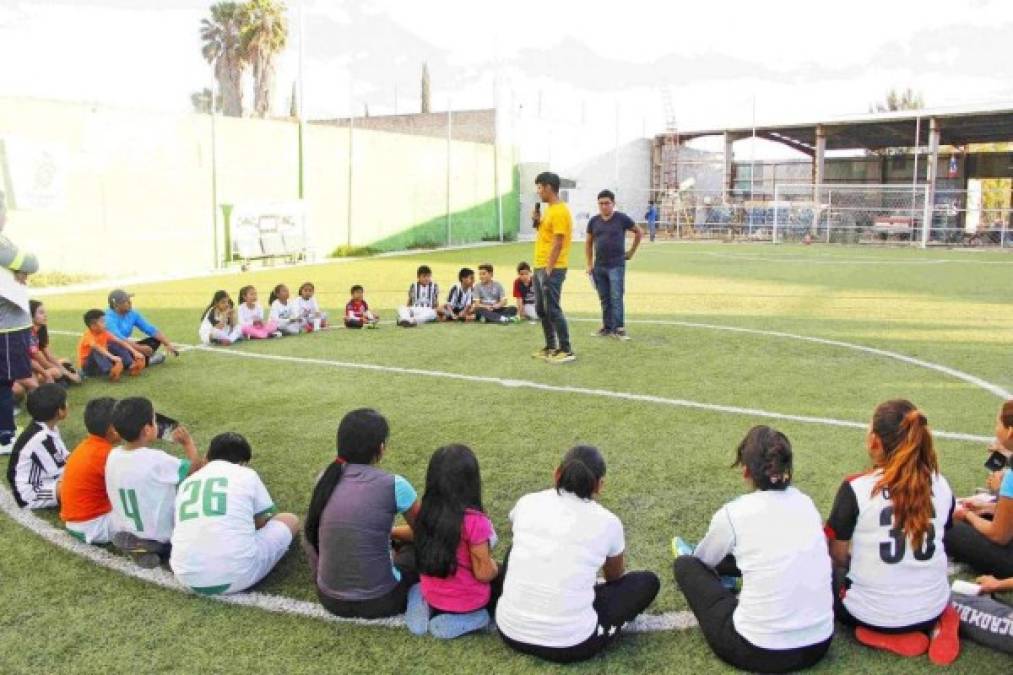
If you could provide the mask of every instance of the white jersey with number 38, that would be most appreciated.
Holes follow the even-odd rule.
[[[848,577],[850,585],[843,600],[845,606],[855,618],[870,625],[887,628],[903,627],[933,620],[941,614],[949,599],[946,556],[943,544],[944,531],[950,522],[954,505],[953,493],[946,479],[937,473],[932,478],[933,518],[923,541],[917,550],[901,529],[895,526],[894,509],[887,490],[872,491],[881,476],[881,470],[848,478],[840,487],[828,523],[836,540],[851,541],[851,561]]]

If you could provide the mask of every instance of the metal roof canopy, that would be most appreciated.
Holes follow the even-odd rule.
[[[940,144],[958,146],[970,143],[983,143],[1013,141],[1013,106],[998,109],[924,110],[877,113],[844,118],[834,118],[824,121],[778,125],[761,125],[746,127],[668,132],[665,136],[676,136],[680,142],[706,136],[728,134],[732,141],[753,137],[754,130],[757,137],[781,143],[811,156],[815,154],[817,127],[823,128],[827,150],[866,149],[877,149],[914,146],[916,127],[919,128],[919,146],[929,145],[930,120],[935,118],[940,130]]]

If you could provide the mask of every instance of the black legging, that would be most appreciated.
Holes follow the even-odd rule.
[[[674,563],[675,579],[698,621],[706,640],[716,655],[725,662],[739,669],[755,672],[778,673],[805,669],[814,665],[822,659],[828,650],[833,637],[809,646],[782,650],[765,649],[752,644],[738,633],[733,623],[733,614],[738,604],[738,598],[722,584],[716,572],[694,556],[679,556]],[[735,560],[728,557],[719,566],[723,572],[733,572]]]
[[[944,535],[945,552],[957,560],[968,564],[981,573],[989,574],[1001,579],[1013,577],[1013,541],[1003,546],[991,542],[971,525],[964,522],[956,522]]]
[[[135,342],[136,344],[148,347],[152,350],[152,356],[156,353],[161,345],[160,341],[153,337],[149,337]],[[146,357],[145,366],[149,365],[152,357]]]
[[[593,606],[598,616],[598,626],[593,634],[582,642],[570,647],[550,647],[519,642],[499,632],[505,644],[514,650],[557,663],[572,663],[586,660],[603,651],[619,634],[623,624],[631,621],[652,603],[660,589],[660,581],[653,572],[640,571],[628,573],[618,579],[594,586],[595,597]]]

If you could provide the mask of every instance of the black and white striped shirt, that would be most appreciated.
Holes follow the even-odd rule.
[[[472,304],[473,298],[473,288],[465,289],[459,284],[455,284],[452,288],[448,296],[447,303],[455,313],[463,311]]]
[[[438,305],[438,285],[434,282],[427,285],[422,285],[418,283],[411,283],[409,290],[409,306],[414,307],[424,307],[436,309]]]
[[[45,508],[57,506],[58,502],[55,488],[57,480],[61,477],[69,454],[57,429],[51,429],[44,424],[35,421],[21,433],[14,445],[8,467],[7,476],[15,499],[19,506],[33,508]]]

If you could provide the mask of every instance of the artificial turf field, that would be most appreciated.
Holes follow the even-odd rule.
[[[444,298],[461,266],[491,261],[508,292],[517,261],[531,257],[530,243],[327,263],[134,286],[135,306],[178,343],[194,344],[200,314],[216,289],[256,284],[263,305],[273,284],[314,281],[323,307],[339,317],[353,282],[365,285],[367,301],[385,320],[379,331],[336,331],[194,351],[119,384],[93,381],[70,391],[71,414],[61,433],[70,448],[83,437],[82,406],[90,397],[143,395],[188,426],[201,447],[220,431],[237,430],[252,440],[256,468],[280,509],[304,515],[316,475],[334,456],[334,431],[344,411],[371,406],[386,414],[393,429],[382,468],[405,475],[421,492],[428,457],[439,445],[460,441],[473,447],[481,461],[485,505],[501,537],[500,557],[511,539],[507,514],[520,495],[548,487],[562,452],[578,442],[600,446],[609,465],[602,502],[626,524],[628,569],[647,568],[659,573],[663,586],[650,614],[681,612],[688,609],[671,576],[671,536],[700,539],[714,510],[744,490],[739,472],[728,468],[739,440],[752,424],[768,423],[786,433],[795,447],[795,484],[812,497],[825,517],[842,476],[867,467],[863,429],[831,422],[866,423],[878,401],[907,397],[924,409],[934,430],[983,437],[979,440],[936,439],[942,468],[958,495],[970,494],[984,480],[984,437],[991,434],[1001,391],[1013,389],[1013,305],[1009,298],[1013,258],[1003,252],[660,243],[645,244],[627,271],[627,342],[590,337],[597,326],[597,298],[579,265],[570,270],[563,297],[578,361],[550,366],[529,357],[542,343],[538,325],[430,325],[406,331],[391,321],[419,263],[431,264]],[[404,629],[339,624],[218,603],[153,586],[96,565],[41,539],[5,516],[0,521],[0,671],[177,672],[533,672],[554,668],[508,651],[494,635],[476,635],[449,642],[413,637]],[[720,672],[728,670],[713,657],[697,628],[627,635],[601,658],[563,670],[595,672]],[[926,658],[907,660],[868,651],[840,627],[832,649],[817,671],[906,673],[932,669]],[[296,546],[257,591],[302,600],[316,599],[303,552]],[[83,311],[105,305],[106,291],[45,296],[51,330],[81,332]],[[1009,658],[965,641],[954,672],[1008,673]],[[884,350],[971,374],[979,383],[889,356],[790,336],[814,337]],[[54,351],[70,357],[77,338],[54,334]],[[570,261],[582,262],[582,243],[576,243]],[[762,417],[758,411],[818,420]]]

